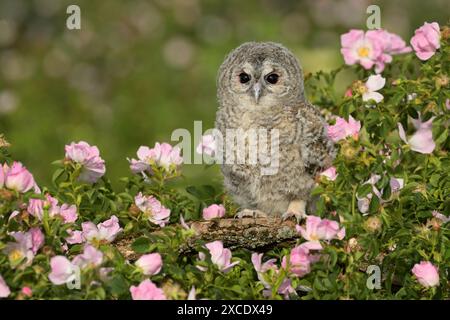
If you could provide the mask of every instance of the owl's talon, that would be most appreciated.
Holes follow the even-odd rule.
[[[239,219],[246,218],[251,218],[255,219],[260,218],[266,218],[268,217],[267,214],[259,210],[245,209],[236,214],[234,218],[236,219],[239,218]]]
[[[282,217],[283,221],[284,221],[293,216],[295,217],[298,223],[303,219],[307,217],[306,212],[306,202],[303,200],[295,200],[290,202],[286,212],[282,215]]]
[[[295,217],[297,222],[297,223],[301,223],[299,222],[307,217],[307,216],[304,212],[298,211],[286,211],[282,216],[282,220],[285,221],[292,217]]]

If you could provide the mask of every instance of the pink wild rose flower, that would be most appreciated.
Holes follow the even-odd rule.
[[[159,273],[162,267],[163,263],[161,256],[159,253],[153,253],[149,254],[146,254],[140,257],[135,263],[135,264],[144,275],[150,275],[148,276],[154,275]]]
[[[67,233],[70,235],[66,238],[65,239],[68,244],[79,244],[84,242],[83,233],[82,231],[67,229]]]
[[[11,291],[5,281],[1,275],[0,276],[0,298],[7,298],[11,293]]]
[[[169,220],[171,211],[167,208],[162,205],[155,197],[151,196],[144,196],[141,191],[135,198],[135,205],[148,217],[149,221],[162,227],[169,223]]]
[[[376,30],[370,30],[366,32],[359,30],[352,29],[348,33],[341,35],[341,52],[347,65],[352,65],[358,63],[367,70],[375,66],[375,73],[381,73],[384,69],[386,63],[390,63],[392,60],[392,55],[410,52],[411,48],[407,46],[405,42],[399,36],[382,29]]]
[[[334,239],[342,240],[345,236],[345,228],[339,228],[338,222],[326,219],[321,219],[320,217],[309,215],[306,220],[306,226],[304,227],[297,225],[296,229],[307,242],[304,244],[310,249],[320,250],[322,247],[319,241],[322,240],[326,241],[330,241]]]
[[[319,255],[314,255],[310,254],[310,250],[320,250],[322,246],[313,246],[305,243],[300,245],[293,248],[290,253],[288,257],[286,256],[283,257],[281,266],[293,274],[299,277],[302,277],[307,274],[311,271],[311,263],[317,262],[320,257]],[[287,261],[289,257],[289,262]]]
[[[27,297],[31,297],[32,295],[32,289],[30,287],[26,286],[21,289],[21,293]]]
[[[421,121],[420,114],[418,119],[412,119],[413,124],[417,131],[408,139],[407,139],[405,131],[401,123],[398,123],[399,136],[404,142],[410,146],[411,150],[424,154],[428,154],[432,153],[435,147],[435,143],[432,136],[432,122],[434,119],[434,117],[430,118],[428,121],[424,122]]]
[[[220,218],[224,217],[225,213],[225,209],[223,205],[222,205],[213,204],[208,207],[203,209],[203,219],[206,220],[210,220],[216,218]]]
[[[36,254],[38,250],[42,247],[45,241],[45,237],[41,230],[37,227],[33,227],[35,228],[31,228],[27,233],[27,237],[28,235],[31,239],[31,249],[34,255],[35,254]]]
[[[88,267],[97,267],[101,265],[103,261],[103,255],[102,251],[99,250],[92,246],[88,244],[86,245],[85,245],[83,253],[78,255],[73,258],[72,263],[72,264],[76,265],[82,269],[84,269]]]
[[[167,143],[161,143],[163,144],[156,143],[153,149],[153,153],[152,158],[158,165],[168,170],[169,170],[171,166],[178,166],[182,164],[183,160],[180,154],[181,150],[177,147],[173,147]]]
[[[128,159],[130,163],[130,168],[133,173],[140,173],[146,171],[147,171],[151,174],[151,168],[150,166],[152,153],[150,148],[146,146],[140,146],[137,152],[138,160],[134,159]]]
[[[335,125],[327,125],[327,132],[328,136],[333,142],[337,142],[340,140],[344,139],[349,136],[351,136],[356,139],[358,138],[359,132],[361,128],[361,124],[360,121],[356,121],[352,116],[349,116],[349,120],[348,122],[343,118],[337,117]]]
[[[108,243],[112,242],[115,238],[122,230],[118,222],[119,222],[118,218],[114,215],[109,219],[96,225],[91,222],[82,222],[82,235],[85,240],[91,243],[92,242]]]
[[[10,234],[15,240],[15,242],[8,242],[4,249],[4,253],[8,255],[11,264],[14,266],[19,265],[22,261],[26,261],[25,264],[27,266],[31,264],[33,260],[39,249],[43,246],[45,239],[44,235],[40,229],[35,227],[26,232],[14,232]]]
[[[433,210],[432,212],[432,216],[439,220],[444,224],[450,222],[450,216],[448,216],[448,217],[436,210]]]
[[[407,46],[404,40],[399,36],[382,29],[377,30],[370,30],[366,32],[366,36],[374,42],[378,43],[381,48],[381,53],[377,58],[375,64],[375,73],[381,73],[384,69],[386,63],[392,63],[392,55],[400,54],[404,53],[411,52],[411,47]]]
[[[25,193],[26,192],[33,188],[35,193],[40,193],[40,191],[36,184],[32,174],[19,162],[14,162],[10,167],[5,163],[3,166],[4,182],[4,186],[9,189],[14,190],[21,193]]]
[[[72,281],[76,279],[77,274],[78,266],[74,265],[70,260],[63,256],[54,256],[50,261],[51,271],[48,276],[49,280],[56,285],[61,285]]]
[[[404,180],[405,179],[392,177],[391,176],[390,181],[391,192],[397,192],[401,190],[403,188],[404,184]]]
[[[40,199],[32,199],[34,198],[30,199],[27,208],[27,212],[31,215],[37,218],[41,221],[42,221],[44,208],[43,210],[44,204],[45,206],[44,200]]]
[[[351,98],[353,96],[353,92],[352,88],[349,88],[345,91],[344,96],[344,97]]]
[[[412,272],[417,279],[417,280],[422,286],[427,287],[431,287],[438,286],[439,284],[439,275],[438,270],[431,262],[425,261],[421,261],[420,264],[415,264],[413,268],[412,267]]]
[[[365,91],[362,95],[362,100],[364,101],[368,101],[373,100],[377,103],[381,102],[382,101],[384,97],[378,92],[377,91],[383,88],[387,79],[384,78],[380,75],[370,75],[365,85]]]
[[[375,64],[378,58],[382,52],[382,48],[380,43],[369,37],[368,38],[364,32],[365,31],[352,29],[348,33],[341,35],[341,52],[347,65],[352,65],[358,63],[366,69],[372,68]]]
[[[253,253],[251,257],[251,260],[253,265],[255,269],[255,271],[262,273],[266,272],[271,269],[275,269],[277,268],[275,264],[276,260],[277,259],[270,259],[263,263],[262,262],[263,254]]]
[[[220,271],[226,273],[232,269],[236,265],[240,262],[238,261],[231,263],[232,254],[230,249],[224,248],[222,241],[215,241],[206,244],[205,247],[208,249],[211,256],[211,261],[218,267]],[[207,258],[203,252],[200,252],[199,255],[201,261],[203,261]]]
[[[129,160],[130,164],[130,168],[133,173],[140,173],[146,171],[151,174],[152,172],[151,165],[155,165],[163,169],[168,172],[175,169],[182,164],[183,160],[181,156],[181,150],[177,147],[173,147],[167,143],[161,143],[161,144],[157,142],[153,149],[146,146],[142,146],[138,149],[137,153],[138,159],[133,159]]]
[[[382,189],[381,191],[376,187],[376,183],[381,179],[381,176],[376,174],[371,174],[370,178],[362,184],[368,184],[372,185],[372,193],[367,194],[365,197],[359,197],[357,194],[356,197],[358,200],[357,204],[358,208],[361,213],[366,214],[369,208],[369,206],[374,194],[382,201]]]
[[[206,154],[210,156],[214,156],[216,149],[216,145],[215,140],[213,135],[209,134],[210,135],[205,135],[201,137],[201,140],[196,149],[197,154]]]
[[[66,223],[72,223],[76,221],[78,217],[77,211],[77,207],[74,205],[63,204],[60,208],[60,210],[59,214],[62,218],[65,224]]]
[[[325,177],[329,180],[331,181],[335,181],[338,175],[335,167],[333,166],[323,171],[320,175]]]
[[[48,277],[51,282],[56,285],[59,285],[74,281],[79,274],[79,269],[84,269],[90,267],[94,268],[100,266],[103,261],[103,253],[99,250],[92,246],[88,244],[84,247],[83,253],[76,256],[71,261],[64,256],[57,256],[53,257],[50,261],[51,271]]]
[[[440,37],[441,39],[439,23],[435,22],[429,23],[425,22],[423,26],[415,30],[415,35],[412,37],[410,42],[414,50],[416,55],[419,59],[424,61],[430,59],[440,47]]]
[[[105,162],[100,156],[99,149],[95,146],[90,146],[87,142],[81,141],[77,143],[73,142],[69,145],[65,145],[66,158],[72,161],[81,165],[82,169],[81,173],[78,179],[83,182],[94,183],[104,175],[106,171]]]
[[[279,280],[277,278],[280,272],[279,268],[275,265],[276,259],[270,259],[263,263],[262,262],[263,254],[253,253],[251,259],[253,265],[258,276],[259,281],[264,285],[265,289],[262,294],[266,297],[271,297],[272,295],[271,285],[268,281],[274,282]],[[290,278],[283,279],[281,284],[278,288],[278,293],[282,295],[287,299],[290,294],[294,294],[296,290],[292,287]],[[271,269],[275,278],[270,280],[268,277],[268,273]]]
[[[130,291],[133,300],[166,300],[166,296],[164,294],[163,290],[157,287],[151,280],[147,279],[143,281],[137,286],[132,286],[130,287]]]
[[[270,259],[263,263],[262,262],[263,254],[253,253],[251,257],[251,260],[255,270],[257,272],[258,278],[263,285],[267,288],[271,287],[264,277],[264,274],[270,270],[278,271],[278,269],[276,265],[275,266],[276,259]]]
[[[54,198],[48,194],[46,194],[46,199],[30,199],[27,208],[28,213],[42,221],[43,216],[44,208],[48,209],[49,215],[51,217],[61,217],[64,223],[72,223],[76,221],[78,217],[76,205],[63,204],[62,206],[58,206],[58,200]]]
[[[1,275],[0,276],[0,298],[7,298],[10,294],[11,292],[9,287]]]

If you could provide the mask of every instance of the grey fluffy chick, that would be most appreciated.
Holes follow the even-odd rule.
[[[310,199],[310,192],[315,183],[315,174],[332,165],[336,153],[333,144],[328,138],[326,132],[326,124],[317,108],[305,100],[302,69],[294,55],[282,45],[270,42],[249,42],[241,45],[230,53],[220,67],[217,80],[219,108],[216,115],[216,127],[221,133],[226,141],[227,129],[266,129],[269,137],[272,130],[277,129],[279,134],[278,168],[275,174],[265,176],[261,172],[262,164],[234,163],[224,163],[221,168],[224,178],[224,185],[226,190],[243,210],[244,215],[276,215],[285,217],[294,216],[300,219],[306,215],[306,205]],[[246,146],[252,143],[247,141]]]

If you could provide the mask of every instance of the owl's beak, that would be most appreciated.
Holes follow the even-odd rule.
[[[261,84],[257,82],[257,83],[254,84],[253,88],[253,92],[256,104],[258,103],[260,97],[261,91]]]

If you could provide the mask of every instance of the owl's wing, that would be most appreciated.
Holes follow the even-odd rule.
[[[300,146],[301,155],[305,165],[306,171],[313,175],[331,166],[336,154],[333,142],[327,137],[326,126],[327,124],[320,113],[319,109],[313,105],[306,102],[299,108],[297,115],[299,127],[297,140]]]

